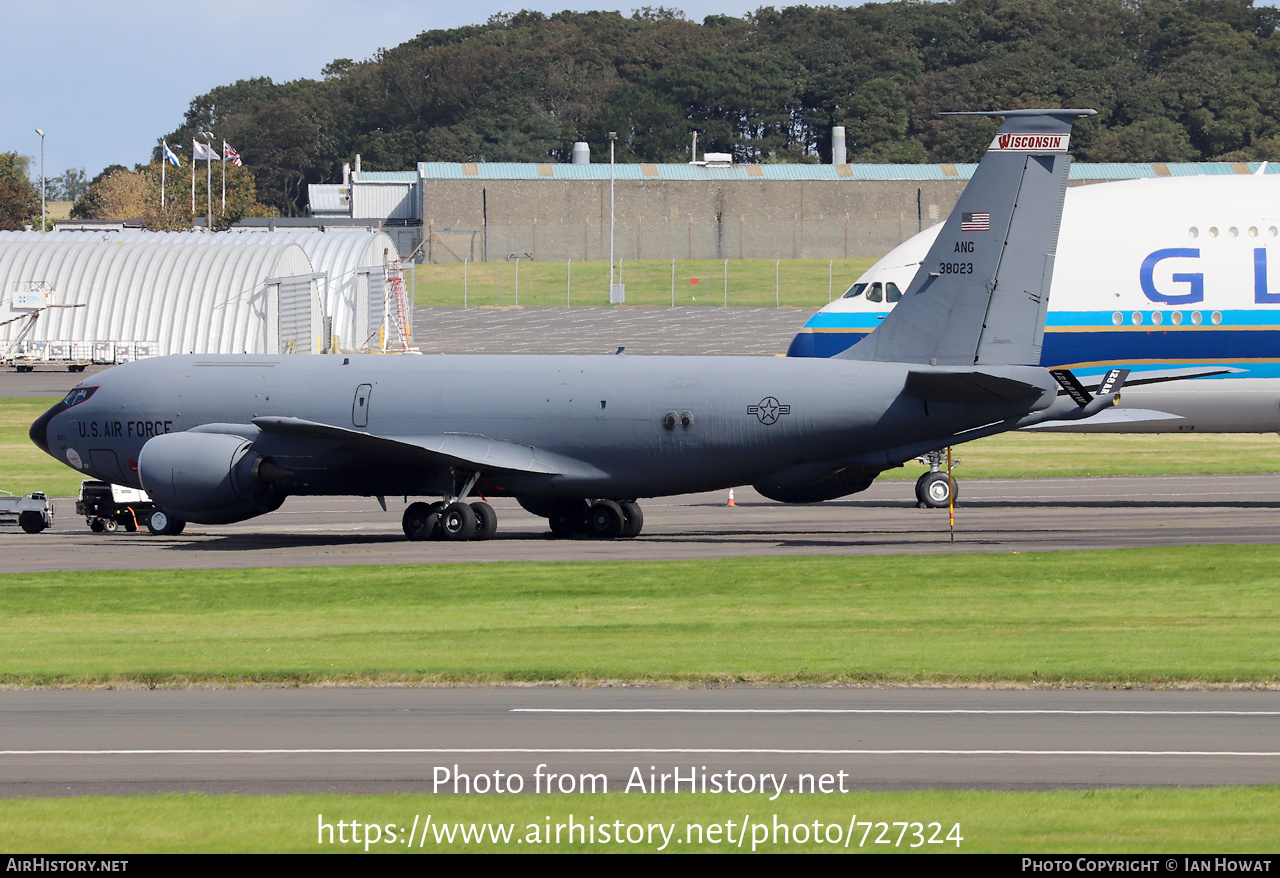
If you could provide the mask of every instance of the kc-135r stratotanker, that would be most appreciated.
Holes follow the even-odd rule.
[[[1124,375],[1116,373],[1091,396],[1070,376],[1038,367],[1069,158],[1067,148],[1072,122],[1091,110],[1023,110],[998,113],[1005,121],[901,302],[866,339],[835,358],[570,356],[174,356],[120,365],[77,387],[33,425],[29,435],[43,450],[98,479],[145,488],[161,509],[152,529],[177,534],[186,520],[216,525],[275,511],[290,494],[441,497],[438,503],[414,502],[402,521],[408,538],[485,539],[497,528],[492,507],[474,497],[513,496],[529,511],[548,517],[553,533],[635,537],[643,524],[638,499],[752,484],[765,496],[784,502],[814,502],[864,490],[878,474],[932,449],[1045,421],[1085,417],[1114,403]]]

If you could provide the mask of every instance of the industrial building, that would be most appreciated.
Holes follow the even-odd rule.
[[[733,164],[728,155],[707,154],[695,164],[590,163],[584,143],[576,145],[573,164],[421,162],[413,172],[360,172],[359,161],[341,185],[311,187],[313,217],[375,223],[418,262],[607,260],[612,252],[616,259],[763,259],[876,257],[948,215],[977,164]],[[1249,163],[1075,163],[1071,169],[1071,185],[1148,177],[1253,173],[1263,166]]]

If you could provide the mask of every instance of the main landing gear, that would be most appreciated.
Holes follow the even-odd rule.
[[[643,527],[643,513],[637,502],[604,499],[593,502],[582,500],[557,502],[551,511],[549,522],[553,535],[563,538],[582,536],[599,539],[633,538],[639,535]]]
[[[407,538],[412,541],[431,540],[437,539],[446,541],[487,540],[495,534],[497,527],[497,514],[488,503],[479,501],[468,504],[462,501],[455,501],[450,503],[440,502],[431,503],[415,502],[406,509],[402,521],[402,527]]]
[[[402,518],[402,527],[407,538],[412,541],[430,540],[461,541],[490,539],[497,531],[497,515],[487,502],[466,502],[480,475],[476,472],[471,474],[457,495],[435,503],[416,502],[408,506]]]

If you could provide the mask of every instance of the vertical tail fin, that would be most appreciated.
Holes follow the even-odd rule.
[[[1005,364],[1038,365],[1063,202],[1070,163],[1067,147],[1074,119],[1096,113],[1082,108],[952,114],[1002,116],[1006,118],[901,301],[870,335],[837,357],[853,359],[964,366]]]

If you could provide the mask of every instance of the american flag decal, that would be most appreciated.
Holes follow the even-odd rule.
[[[991,216],[989,212],[964,212],[962,216],[961,231],[971,232],[974,231],[990,231],[990,220]]]

